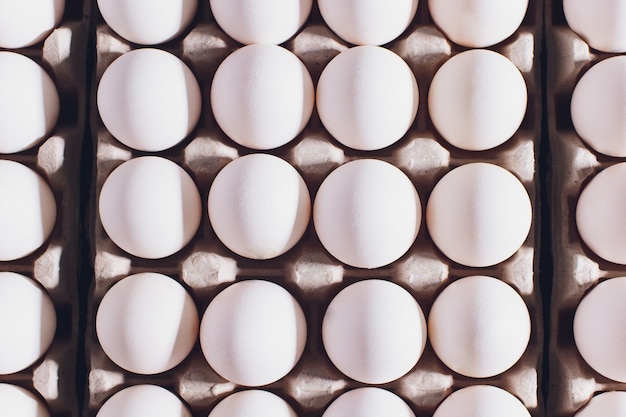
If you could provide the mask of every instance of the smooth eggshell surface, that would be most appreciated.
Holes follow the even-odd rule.
[[[210,413],[208,417],[248,417],[252,416],[259,417],[297,417],[297,415],[288,403],[284,400],[271,392],[259,390],[247,390],[240,391],[228,396],[217,404]]]
[[[610,52],[621,53],[626,52],[626,9],[622,0],[597,0],[591,1],[569,0],[563,0],[563,9],[567,22],[571,29],[583,38],[591,47],[604,52]]]
[[[365,280],[350,285],[337,294],[330,303],[325,313],[322,326],[322,337],[325,351],[335,366],[347,376],[360,382],[372,384],[382,384],[398,379],[410,371],[417,364],[425,346],[427,335],[425,317],[418,303],[408,291],[394,283],[382,280]]]
[[[586,245],[596,254],[606,260],[619,264],[626,265],[626,218],[624,214],[626,210],[626,163],[618,163],[607,168],[597,174],[582,191],[576,207],[576,223],[580,236]]]
[[[119,35],[129,41],[143,45],[151,45],[163,43],[176,37],[188,27],[195,16],[199,0],[97,0],[99,10],[107,24]]]
[[[218,173],[209,191],[208,204],[209,218],[217,236],[229,249],[242,256],[254,259],[268,259],[281,255],[293,247],[300,239],[306,230],[310,218],[311,202],[307,186],[297,170],[283,159],[267,154],[249,154],[232,161]]]
[[[485,163],[470,163],[456,168],[449,172],[435,185],[428,202],[426,212],[427,226],[432,239],[438,248],[451,260],[465,266],[476,267],[484,267],[494,265],[504,261],[514,255],[527,238],[532,222],[532,209],[529,195],[520,181],[510,172],[496,165]]]
[[[46,292],[34,281],[22,275],[10,272],[0,272],[0,341],[0,375],[11,374],[23,370],[38,360],[46,351],[52,343],[56,330],[56,314],[54,304]],[[0,401],[0,411],[4,403]]]
[[[457,373],[474,378],[481,378],[495,376],[507,370],[517,362],[525,351],[530,339],[531,325],[528,309],[520,295],[509,285],[495,278],[484,276],[471,276],[454,281],[442,291],[436,299],[430,311],[428,323],[429,339],[435,352],[445,365]]]
[[[117,392],[104,403],[96,415],[96,417],[190,417],[193,416],[188,409],[178,397],[164,388],[154,385],[134,385]]]
[[[531,415],[522,402],[517,398],[503,389],[492,386],[484,385],[476,385],[460,389],[454,392],[443,401],[434,413],[433,417],[456,417],[460,416],[469,417],[499,417],[503,416],[512,417],[530,417]]]
[[[175,56],[165,51],[147,48],[130,51],[117,58],[105,71],[99,83],[97,93],[97,106],[103,124],[116,139],[133,149],[152,152],[165,150],[177,144],[189,135],[199,121],[202,103],[200,88],[196,79],[185,63]]]
[[[146,156],[132,159],[124,163],[111,172],[102,187],[99,199],[99,213],[103,228],[115,244],[132,255],[149,259],[162,258],[176,253],[189,243],[199,227],[202,214],[202,205],[198,189],[189,174],[174,162],[160,157]]]
[[[31,392],[23,388],[13,385],[2,383],[0,386],[0,415],[9,417],[51,417],[43,403]]]
[[[493,148],[503,143],[513,136],[520,126],[525,115],[527,103],[527,89],[523,76],[516,66],[504,56],[490,50],[469,50],[454,56],[443,64],[434,76],[429,91],[428,101],[430,117],[438,132],[451,144],[461,149],[473,151],[480,151]]]
[[[312,0],[210,0],[211,12],[222,29],[231,37],[239,42],[247,45],[259,43],[268,44],[281,44],[293,36],[305,22],[309,15],[312,5]]]
[[[616,157],[626,157],[626,121],[623,110],[626,105],[626,56],[617,56],[600,61],[589,69],[577,83],[572,94],[571,107],[571,116],[574,127],[579,136],[593,149],[603,154]]]
[[[393,52],[384,48],[375,46],[359,46],[342,52],[330,61],[322,72],[317,87],[317,110],[324,126],[334,138],[344,145],[354,149],[371,151],[384,148],[400,140],[411,126],[417,114],[419,99],[418,86],[412,71],[405,61]]]
[[[626,382],[626,358],[624,354],[626,347],[626,304],[624,300],[626,296],[626,277],[610,278],[601,282],[590,291],[582,300],[577,308],[573,321],[574,339],[578,350],[585,361],[598,373],[608,378],[621,382]]]
[[[216,72],[211,86],[210,99],[214,117],[225,134],[240,145],[257,150],[264,150],[276,148],[293,140],[304,128],[312,114],[315,94],[312,79],[306,67],[291,51],[275,45],[255,44],[242,47],[231,54],[221,63]]]
[[[210,366],[221,376],[231,382],[246,386],[261,386],[277,381],[291,371],[302,355],[307,337],[306,320],[300,305],[290,293],[279,285],[264,280],[246,280],[231,285],[218,294],[208,306],[202,318],[200,330],[200,340],[203,353]]]
[[[27,256],[43,245],[50,235],[56,222],[57,208],[54,195],[48,183],[36,172],[22,164],[8,160],[0,160],[0,194],[2,198],[2,204],[0,204],[0,261],[11,261]]]
[[[322,417],[342,417],[346,416],[357,417],[376,417],[381,416],[406,417],[415,417],[410,407],[399,397],[391,392],[384,389],[372,387],[365,387],[348,391],[341,395],[335,400],[330,405],[323,414]]]
[[[0,106],[0,153],[16,153],[32,147],[48,136],[56,125],[60,109],[60,102],[57,89],[53,81],[43,68],[26,56],[14,52],[2,51],[0,55]],[[2,28],[1,21],[3,17],[1,9],[2,0],[0,0],[0,28]]]
[[[428,4],[431,17],[449,39],[458,44],[467,47],[478,48],[490,46],[499,43],[513,34],[521,25],[528,7],[528,0],[512,0],[508,1],[494,0],[429,0]]]
[[[626,392],[615,391],[611,392],[605,392],[595,396],[579,411],[573,417],[597,417],[601,416],[612,417],[621,417],[626,415]]]
[[[407,252],[415,240],[420,228],[422,211],[420,199],[412,182],[400,169],[386,162],[375,159],[361,159],[349,162],[337,168],[328,175],[321,185],[315,198],[313,213],[315,230],[322,244],[330,254],[345,264],[360,268],[375,268],[387,265],[398,259]]]
[[[119,366],[129,371],[140,374],[155,374],[167,371],[177,365],[189,355],[198,336],[199,318],[193,299],[181,285],[167,276],[155,273],[139,273],[125,278],[113,285],[105,294],[98,308],[96,318],[96,331],[100,345],[109,358]]]
[[[392,2],[381,0],[318,0],[318,5],[322,16],[327,25],[339,36],[350,43],[358,45],[380,45],[385,44],[395,39],[402,34],[412,21],[417,11],[418,0],[396,0]]]
[[[26,1],[4,0],[0,0],[0,48],[14,49],[30,46],[43,40],[60,22],[63,16],[65,5],[65,0],[30,0]],[[0,87],[0,92],[5,90]]]

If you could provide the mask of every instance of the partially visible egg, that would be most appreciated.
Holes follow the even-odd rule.
[[[266,154],[250,154],[233,160],[219,172],[210,188],[208,200],[208,211],[210,222],[218,237],[229,249],[242,256],[254,259],[268,259],[281,255],[293,247],[303,235],[308,225],[311,208],[311,201],[306,183],[295,168],[285,161],[275,156]]]
[[[470,163],[456,168],[449,172],[435,185],[428,202],[426,212],[426,220],[429,232],[434,243],[445,255],[453,261],[466,266],[477,267],[491,266],[506,260],[516,253],[526,240],[532,224],[532,208],[529,195],[522,183],[510,172],[499,166],[487,163]]]
[[[199,320],[198,313],[193,300],[187,291],[179,283],[167,276],[155,273],[139,273],[125,278],[113,285],[105,294],[98,307],[96,315],[96,332],[100,345],[108,357],[125,370],[140,374],[155,374],[167,371],[180,363],[188,356],[195,344],[198,334]]]
[[[99,216],[104,229],[112,241],[122,249],[132,255],[149,259],[163,258],[179,251],[188,244],[195,234],[200,224],[202,213],[202,205],[199,192],[193,180],[187,172],[175,163],[165,158],[150,156],[143,156],[125,162],[110,173],[102,187],[99,198]]]
[[[131,42],[143,45],[156,45],[174,39],[187,29],[195,16],[199,0],[97,0],[99,10],[106,23],[118,34],[125,39]]]
[[[23,55],[7,51],[0,51],[0,153],[15,153],[31,148],[43,140],[51,133],[57,122],[60,110],[60,101],[57,89],[52,79],[43,68],[31,59]],[[4,17],[0,9],[0,30],[2,26],[1,21]],[[4,2],[0,1],[0,8]]]
[[[55,306],[46,291],[31,279],[22,275],[10,272],[0,272],[0,375],[12,374],[23,370],[39,360],[48,349],[54,338],[57,324]],[[5,403],[0,400],[0,411]]]
[[[460,45],[473,48],[480,48],[494,45],[510,37],[520,26],[526,14],[528,7],[528,0],[512,0],[508,1],[494,0],[429,0],[428,5],[431,16],[435,23],[449,39]]]
[[[96,417],[192,417],[191,413],[185,404],[175,395],[166,389],[159,386],[143,384],[145,385],[134,385],[123,389],[110,396],[97,412]]]
[[[626,415],[626,392],[622,391],[613,391],[609,392],[604,392],[594,396],[589,402],[574,415],[574,417],[593,417],[606,416],[617,417]]]
[[[261,417],[297,417],[297,415],[289,404],[284,400],[278,396],[270,392],[261,390],[243,390],[230,395],[221,401],[213,408],[208,417],[248,417],[252,416]]]
[[[420,228],[422,212],[420,198],[411,180],[398,168],[384,161],[375,159],[362,159],[349,162],[335,169],[324,179],[315,197],[313,213],[315,231],[325,249],[333,256],[345,264],[359,268],[378,268],[389,264],[398,259],[409,250],[416,238]]]
[[[317,0],[320,12],[325,22],[335,33],[348,42],[358,45],[382,45],[392,41],[402,34],[412,21],[417,11],[418,0],[396,0],[392,2],[381,0]]]
[[[130,51],[120,56],[107,67],[99,83],[97,91],[97,101],[98,111],[105,127],[117,140],[133,149],[152,152],[165,150],[174,146],[187,137],[196,126],[200,118],[202,102],[200,87],[193,73],[185,63],[171,53],[156,49],[147,48]]]
[[[50,414],[41,400],[28,390],[14,385],[2,383],[0,385],[0,415],[14,417],[50,417]]]
[[[563,9],[567,22],[571,29],[583,38],[591,47],[604,52],[621,53],[626,52],[626,8],[624,8],[622,0],[597,0],[591,1],[569,0],[563,0]]]
[[[332,136],[344,145],[354,149],[369,151],[385,148],[401,139],[412,125],[417,113],[419,101],[418,85],[411,69],[403,59],[388,49],[375,46],[360,46],[344,51],[332,59],[323,70],[317,86],[317,109],[322,123]]]
[[[19,1],[11,0],[0,0],[0,48],[14,49],[31,46],[45,39],[61,21],[65,7],[65,0],[23,0]],[[0,92],[5,90],[0,87]],[[4,77],[0,77],[0,81]]]
[[[49,185],[38,173],[26,166],[12,160],[0,160],[0,194],[2,198],[0,206],[0,261],[10,261],[22,258],[32,253],[43,245],[52,233],[56,221],[57,211],[55,197]]]
[[[344,393],[332,402],[322,415],[322,417],[343,417],[347,416],[356,417],[377,417],[381,416],[406,417],[415,417],[414,413],[404,400],[393,393],[385,389],[373,387],[365,387],[351,390]]]
[[[213,114],[219,126],[229,138],[241,145],[252,149],[263,150],[277,148],[293,140],[304,128],[312,114],[315,94],[312,79],[307,69],[297,56],[288,50],[275,45],[255,44],[242,47],[231,54],[221,63],[216,72],[211,87],[210,97]]]
[[[510,393],[498,387],[487,385],[476,385],[463,388],[456,391],[449,395],[439,406],[435,411],[432,417],[456,417],[460,416],[471,417],[499,417],[503,416],[512,417],[531,417],[531,415],[522,402]]]
[[[509,140],[519,128],[525,116],[527,103],[527,90],[525,81],[519,69],[507,58],[495,52],[488,50],[474,49],[457,54],[444,63],[436,73],[431,83],[428,98],[429,114],[436,129],[449,143],[461,149],[473,151],[480,151],[493,148]]]
[[[513,366],[524,353],[529,342],[531,333],[531,323],[528,309],[522,298],[511,286],[493,277],[481,276],[471,276],[454,281],[443,290],[435,300],[431,308],[428,321],[428,329],[429,339],[435,352],[442,362],[456,373],[473,378],[483,378],[498,375]]]
[[[258,43],[271,44],[281,44],[293,36],[305,22],[309,15],[312,5],[312,0],[210,0],[211,11],[217,22],[228,35],[242,44],[254,44]]]
[[[297,301],[288,291],[277,284],[263,280],[244,280],[228,286],[211,301],[203,315],[200,328],[200,341],[202,351],[209,365],[222,377],[233,383],[246,386],[261,386],[277,381],[289,373],[299,360],[304,350],[307,334],[305,315]]]
[[[324,315],[322,326],[322,336],[324,348],[333,364],[344,374],[357,381],[370,384],[383,384],[397,379],[408,373],[417,363],[424,349],[427,336],[427,330],[425,318],[421,308],[411,294],[399,285],[385,280],[372,279],[357,282],[346,287],[333,298]]]

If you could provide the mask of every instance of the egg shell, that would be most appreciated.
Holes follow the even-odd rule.
[[[342,372],[349,377],[360,382],[371,384],[383,384],[398,379],[410,371],[418,362],[426,344],[427,330],[425,318],[420,306],[410,293],[400,286],[391,282],[382,280],[364,280],[350,285],[337,294],[330,303],[324,315],[322,326],[322,337],[325,350],[333,364]]]
[[[301,307],[289,292],[277,284],[262,280],[246,280],[230,285],[216,296],[209,304],[202,317],[200,329],[200,340],[202,351],[209,365],[220,375],[227,380],[236,384],[247,386],[262,386],[279,380],[291,371],[302,355],[307,338],[306,319]]]
[[[41,400],[28,390],[18,386],[4,383],[0,383],[0,415],[4,415],[14,417],[50,417],[50,414]]]
[[[219,402],[212,410],[209,414],[209,417],[248,417],[252,415],[259,417],[297,417],[297,415],[288,403],[280,397],[270,392],[261,390],[247,390],[234,393]]]
[[[178,397],[166,389],[155,385],[141,384],[143,385],[134,385],[123,389],[117,392],[104,403],[97,413],[95,417],[143,417],[147,416],[160,417],[191,417],[192,415],[188,409]]]
[[[400,397],[389,391],[381,388],[371,387],[364,387],[345,392],[332,402],[322,415],[322,417],[341,417],[345,416],[360,417],[374,417],[382,415],[388,415],[396,417],[416,417],[411,409]]]
[[[461,415],[469,417],[497,417],[501,416],[514,417],[530,417],[530,413],[518,399],[508,392],[498,387],[486,385],[476,385],[463,388],[454,392],[444,400],[434,413],[433,417],[455,417]]]
[[[419,95],[418,86],[414,74],[404,60],[390,50],[375,46],[359,46],[343,51],[328,63],[320,76],[316,92],[317,108],[321,122],[331,135],[342,144],[353,149],[369,151],[382,149],[400,140],[411,126],[417,114],[419,103]]]
[[[189,243],[199,227],[202,214],[201,201],[197,187],[188,173],[175,163],[167,159],[153,156],[145,156],[132,159],[117,167],[108,177],[102,187],[99,198],[99,214],[102,225],[108,235],[120,248],[133,255],[149,259],[163,258],[179,251]]]
[[[0,105],[0,153],[10,154],[23,151],[32,147],[39,143],[51,133],[57,122],[60,110],[60,102],[58,92],[54,82],[45,70],[33,60],[16,52],[0,51]],[[2,16],[2,4],[0,0],[0,28]]]
[[[595,396],[582,408],[573,417],[586,417],[609,416],[621,417],[621,416],[626,415],[626,392],[620,391],[615,391],[611,392],[607,392],[601,393]]]
[[[30,0],[26,1],[0,0],[0,48],[14,49],[31,46],[45,39],[61,21],[65,7],[65,0]],[[0,86],[0,92],[4,90]],[[0,80],[4,77],[0,76]]]
[[[23,370],[39,360],[48,349],[53,341],[56,330],[56,313],[54,304],[47,293],[37,284],[32,280],[22,275],[10,272],[0,272],[0,341],[0,376],[15,373]],[[0,402],[0,410],[3,403]]]
[[[310,219],[311,203],[307,185],[295,168],[282,159],[269,154],[250,154],[233,160],[219,172],[211,186],[208,199],[208,212],[211,223],[219,239],[230,249],[242,256],[254,259],[269,259],[281,255],[290,249],[299,241],[306,230]]]
[[[431,83],[428,98],[429,113],[435,127],[445,140],[461,149],[473,151],[482,151],[496,147],[510,139],[520,127],[526,113],[527,99],[527,90],[525,81],[519,69],[503,55],[489,50],[476,49],[462,52],[452,57],[439,68]]]
[[[215,74],[211,85],[210,98],[213,114],[219,126],[227,136],[240,145],[257,150],[266,150],[279,147],[293,140],[303,129],[309,120],[313,110],[315,92],[310,74],[298,57],[288,50],[279,46],[264,44],[255,44],[242,47],[231,54],[220,64]]]
[[[603,0],[589,1],[563,0],[563,9],[568,26],[586,41],[591,47],[601,51],[608,52],[621,53],[626,52],[626,10],[620,0]]]

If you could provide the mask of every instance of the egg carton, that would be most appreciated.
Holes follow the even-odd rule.
[[[126,160],[147,154],[125,147],[106,130],[99,117],[95,101],[96,86],[106,68],[116,57],[139,47],[116,35],[96,13],[96,66],[92,84],[91,129],[95,152],[95,176],[92,199],[91,228],[94,273],[89,299],[85,342],[88,360],[88,379],[84,415],[93,417],[108,398],[124,387],[139,384],[156,384],[169,389],[185,401],[194,417],[206,416],[219,400],[242,388],[221,378],[209,367],[198,344],[181,364],[163,374],[143,376],[126,371],[114,364],[103,352],[95,333],[95,316],[99,303],[109,287],[126,276],[142,272],[160,272],[177,280],[192,294],[201,315],[215,295],[231,283],[253,277],[276,282],[291,292],[300,303],[307,318],[307,343],[301,360],[287,376],[262,388],[270,390],[289,402],[299,416],[320,416],[330,402],[348,389],[365,386],[341,374],[325,354],[321,337],[321,323],[325,310],[333,296],[350,283],[369,278],[383,278],[400,284],[416,298],[426,315],[438,293],[453,280],[470,275],[493,275],[512,285],[522,296],[531,314],[532,332],[528,347],[519,362],[501,375],[476,380],[453,373],[436,356],[429,343],[415,368],[402,378],[382,386],[403,397],[418,417],[431,415],[442,400],[454,390],[471,385],[489,384],[504,388],[518,397],[534,417],[544,416],[542,379],[543,321],[539,271],[539,193],[538,152],[541,133],[541,89],[539,51],[542,40],[543,2],[531,0],[525,20],[513,36],[491,49],[508,57],[521,71],[528,86],[528,110],[519,131],[508,142],[492,150],[480,152],[463,151],[450,146],[436,133],[427,113],[427,92],[434,73],[448,58],[466,49],[449,42],[433,23],[425,0],[420,2],[415,19],[401,37],[385,46],[400,55],[414,72],[420,89],[420,107],[414,124],[402,139],[384,150],[368,152],[352,150],[337,143],[323,127],[316,111],[302,133],[292,142],[267,152],[285,159],[301,173],[313,198],[325,176],[338,166],[355,159],[376,158],[395,164],[411,179],[419,194],[423,208],[434,185],[446,172],[459,165],[478,161],[494,163],[509,170],[521,180],[531,198],[534,216],[531,231],[522,248],[508,260],[489,268],[469,268],[451,262],[433,244],[423,223],[415,242],[406,254],[388,266],[374,269],[359,269],[344,265],[325,252],[311,224],[298,244],[286,254],[270,260],[254,261],[232,253],[218,240],[208,221],[206,197],[214,177],[230,160],[254,152],[238,145],[220,131],[210,110],[209,93],[212,78],[219,64],[241,45],[230,38],[217,26],[206,1],[201,3],[192,27],[177,39],[157,46],[181,58],[195,74],[203,93],[203,112],[198,126],[186,140],[169,150],[153,153],[178,163],[194,178],[203,201],[203,216],[199,232],[183,250],[169,257],[152,261],[129,255],[115,245],[106,234],[98,217],[97,202],[103,183],[111,171]],[[324,23],[315,3],[312,13],[298,35],[283,44],[304,62],[315,84],[328,61],[351,46],[336,36]]]
[[[573,321],[576,308],[589,289],[603,279],[626,275],[626,267],[605,261],[583,244],[576,226],[576,206],[581,190],[600,171],[619,162],[624,162],[624,158],[608,157],[595,151],[585,144],[575,130],[570,116],[570,104],[573,91],[579,79],[595,63],[615,55],[594,50],[568,26],[564,13],[562,1],[554,0],[546,3],[546,35],[548,51],[547,106],[549,135],[552,158],[551,187],[554,275],[550,313],[552,320],[549,332],[550,394],[548,402],[548,409],[551,416],[560,417],[572,416],[597,393],[616,390],[626,390],[626,384],[611,380],[594,371],[583,359],[576,347],[573,332]]]
[[[51,76],[58,90],[60,99],[60,112],[58,122],[49,136],[35,147],[19,153],[1,155],[0,159],[11,160],[24,164],[38,173],[47,181],[53,192],[57,206],[57,216],[54,228],[50,236],[42,246],[33,253],[21,259],[0,263],[0,271],[16,272],[38,281],[45,289],[53,301],[57,317],[56,333],[50,347],[39,360],[24,370],[8,375],[0,375],[0,382],[20,386],[33,393],[46,404],[51,417],[77,417],[80,412],[77,393],[77,367],[78,341],[81,337],[79,312],[80,308],[78,286],[79,264],[82,252],[79,242],[80,226],[78,222],[81,196],[81,155],[86,131],[87,109],[85,66],[88,50],[90,4],[81,0],[67,0],[63,17],[59,25],[42,41],[32,46],[10,50],[35,60]]]

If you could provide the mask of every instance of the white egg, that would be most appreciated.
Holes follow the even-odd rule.
[[[264,150],[276,148],[290,142],[302,131],[311,116],[314,102],[314,88],[310,74],[302,62],[291,51],[275,45],[256,44],[240,48],[227,57],[217,69],[212,83],[210,97],[213,113],[218,124],[225,134],[240,145],[250,148]]]
[[[414,413],[408,405],[399,397],[391,392],[384,389],[372,387],[365,387],[347,391],[334,400],[322,415],[322,417],[343,417],[347,416],[356,417],[377,417],[382,416],[405,417],[415,417]]]
[[[198,0],[97,0],[99,10],[106,23],[120,36],[131,42],[144,45],[150,45],[159,44],[173,39],[186,30],[195,16],[198,4]]]
[[[460,264],[473,267],[484,267],[494,265],[506,260],[516,253],[525,241],[530,231],[532,220],[532,209],[529,195],[520,181],[510,172],[496,165],[485,163],[470,163],[456,168],[449,172],[435,185],[428,202],[426,212],[426,220],[429,232],[434,243],[451,260]]]
[[[607,168],[597,174],[582,191],[576,207],[576,223],[580,236],[586,245],[596,254],[602,258],[618,264],[626,265],[626,219],[624,215],[626,208],[626,163],[618,163]]]
[[[350,285],[337,294],[330,303],[325,313],[322,326],[322,337],[325,351],[332,362],[342,373],[357,381],[370,384],[382,384],[398,379],[410,371],[417,363],[424,349],[427,336],[427,329],[424,315],[418,303],[408,291],[398,285],[388,281],[372,279],[358,282]]]
[[[293,36],[305,22],[309,15],[312,5],[312,0],[210,0],[211,10],[215,19],[220,26],[230,37],[243,44],[281,44]]]
[[[417,11],[418,0],[397,0],[390,2],[383,0],[317,0],[320,12],[325,22],[335,33],[348,42],[358,45],[381,45],[392,41],[402,34],[412,21]]]
[[[577,83],[572,94],[571,107],[571,116],[574,127],[579,136],[593,149],[603,154],[616,157],[626,157],[626,126],[623,109],[626,105],[626,56],[617,56],[600,61],[589,69]]]
[[[430,311],[428,323],[429,339],[435,352],[444,364],[457,373],[474,378],[483,378],[498,375],[513,366],[523,354],[529,342],[531,331],[531,324],[528,309],[520,295],[509,285],[495,278],[484,276],[471,276],[454,281],[443,290],[435,300]]]
[[[626,382],[626,358],[624,354],[626,347],[626,304],[623,299],[626,295],[626,277],[619,277],[605,280],[601,282],[590,291],[582,300],[576,310],[573,323],[574,335],[576,346],[582,357],[596,372],[608,378],[621,382]]]
[[[604,52],[608,52],[621,53],[626,52],[626,10],[623,6],[623,0],[597,0],[591,1],[569,0],[563,0],[563,9],[567,22],[571,29],[583,38],[591,47]]]
[[[100,345],[108,357],[125,370],[140,374],[156,374],[172,369],[185,359],[193,348],[198,335],[199,317],[193,299],[181,285],[169,277],[155,273],[141,273],[124,278],[107,291],[99,305],[96,316],[96,331]]]
[[[48,294],[34,281],[22,275],[10,272],[0,272],[0,341],[0,375],[16,373],[23,370],[39,360],[48,349],[53,341],[56,330],[56,314],[54,305]],[[0,410],[4,403],[0,400]]]
[[[164,388],[154,385],[135,385],[123,389],[117,392],[108,399],[97,412],[96,417],[192,417],[191,413],[186,406],[176,395]]]
[[[354,149],[370,151],[384,148],[400,140],[412,125],[417,113],[419,101],[418,85],[412,71],[403,59],[391,51],[378,46],[358,46],[342,52],[330,61],[322,72],[317,87],[317,109],[322,123],[332,136],[344,145]]]
[[[49,412],[43,404],[41,400],[36,397],[33,393],[23,388],[13,385],[2,383],[0,386],[0,415],[14,417],[50,417]]]
[[[303,235],[310,219],[311,203],[309,192],[306,184],[296,169],[284,160],[268,154],[250,154],[233,160],[219,172],[214,181],[209,192],[208,203],[209,218],[217,236],[229,249],[242,256],[254,259],[268,259],[281,255],[293,247]]]
[[[202,205],[198,189],[189,174],[174,162],[160,157],[146,156],[129,160],[115,169],[104,182],[99,199],[99,215],[104,229],[113,242],[131,255],[151,259],[162,258],[176,253],[188,244],[195,234],[200,224],[202,213]]]
[[[601,416],[612,417],[618,417],[626,415],[626,392],[620,391],[614,391],[610,392],[606,392],[596,395],[582,408],[573,417],[597,417]]]
[[[200,118],[202,103],[200,87],[192,72],[183,61],[166,51],[148,48],[134,50],[118,57],[105,71],[99,83],[97,93],[97,104],[99,113],[103,123],[109,132],[118,140],[133,149],[152,152],[165,150],[174,146],[187,137],[196,126]]]
[[[15,153],[31,148],[48,136],[56,125],[60,109],[60,103],[58,91],[53,81],[43,68],[29,58],[15,52],[1,51],[0,56],[0,118],[0,153]],[[0,21],[3,14],[0,10]],[[0,9],[3,1],[0,0]]]
[[[421,224],[421,203],[413,183],[400,169],[384,161],[373,159],[362,159],[349,162],[331,172],[322,183],[315,198],[313,213],[315,230],[322,244],[330,254],[345,264],[359,268],[375,268],[387,265],[398,259],[409,250],[416,238]]]
[[[0,261],[10,261],[25,257],[41,247],[49,237],[55,225],[57,212],[55,197],[48,183],[33,170],[19,163],[8,160],[0,160],[0,194],[2,198],[0,205]]]
[[[60,23],[63,16],[65,5],[65,0],[0,0],[0,48],[5,48],[9,49],[22,48],[33,45],[41,41],[52,32],[53,29]],[[1,87],[0,91],[4,91]]]
[[[439,406],[432,417],[456,417],[460,416],[471,417],[499,417],[503,416],[512,417],[530,417],[531,415],[520,400],[508,392],[500,388],[494,386],[484,385],[476,385],[460,389],[449,395]]]
[[[289,373],[301,357],[306,341],[306,320],[300,305],[290,293],[279,285],[264,280],[246,280],[231,285],[218,294],[209,304],[202,318],[200,329],[200,340],[203,353],[210,366],[222,377],[236,384],[248,386],[261,386],[277,381]]]
[[[278,396],[267,391],[257,390],[245,390],[230,395],[218,403],[209,414],[209,417],[248,417],[252,416],[259,417],[297,417],[297,415],[288,403]]]
[[[468,50],[452,57],[436,72],[431,84],[428,97],[429,113],[435,127],[445,140],[462,150],[479,151],[493,148],[509,140],[519,128],[526,113],[527,99],[527,88],[522,74],[514,64],[502,55],[489,50]]]
[[[493,0],[429,0],[428,4],[431,17],[448,38],[459,45],[475,48],[487,47],[498,43],[508,38],[520,27],[528,8],[528,0],[513,0],[509,1]]]

